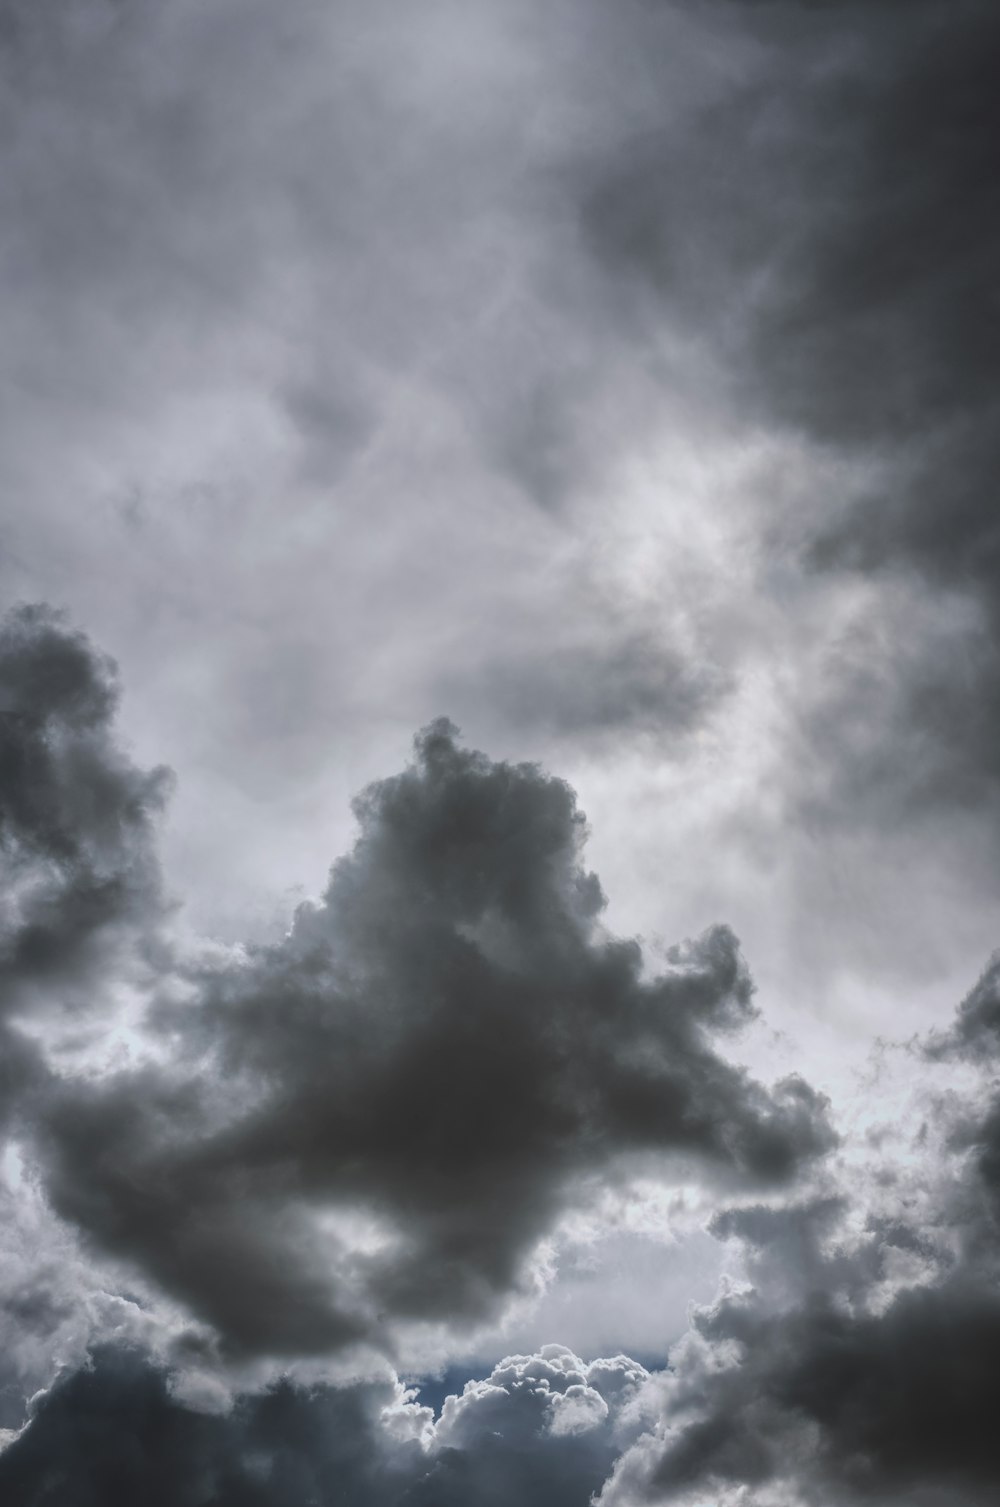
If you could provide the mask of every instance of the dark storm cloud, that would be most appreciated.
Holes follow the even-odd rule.
[[[922,1503],[978,1503],[1000,1483],[1000,1466],[993,1424],[992,1381],[1000,1352],[1000,1304],[990,1283],[969,1286],[960,1281],[927,1290],[910,1288],[881,1315],[853,1315],[826,1295],[784,1317],[758,1319],[748,1304],[724,1303],[699,1321],[700,1336],[711,1345],[737,1345],[745,1360],[717,1384],[705,1383],[710,1405],[700,1421],[680,1430],[650,1478],[650,1495],[670,1501],[685,1486],[760,1485],[791,1478],[804,1501],[866,1501]]]
[[[707,1491],[776,1487],[802,1502],[980,1504],[1000,1487],[1000,1458],[993,1418],[993,1378],[1000,1360],[997,1236],[1000,1225],[1000,1100],[992,1080],[977,1093],[934,1103],[933,1131],[915,1124],[906,1167],[888,1165],[879,1176],[883,1193],[898,1186],[898,1194],[864,1216],[865,1180],[856,1178],[849,1191],[798,1205],[740,1207],[715,1216],[714,1234],[743,1244],[750,1288],[729,1293],[696,1314],[693,1332],[672,1356],[665,1431],[642,1441],[618,1468],[620,1499],[701,1500]],[[959,1011],[954,1034],[960,1046],[972,1048],[993,1079],[998,1047],[992,1020],[995,984],[991,970]],[[913,1166],[924,1166],[915,1184]]]
[[[921,21],[900,13],[899,28],[882,37],[862,87],[838,193],[802,255],[801,291],[766,336],[759,362],[782,410],[824,440],[877,454],[882,472],[844,519],[820,527],[812,556],[817,566],[891,574],[917,571],[932,591],[968,595],[981,607],[980,621],[934,645],[918,664],[896,663],[898,716],[889,721],[887,747],[939,751],[914,784],[917,797],[936,803],[996,798],[1000,668],[996,647],[1000,623],[1000,557],[995,490],[1000,458],[1000,314],[994,272],[1000,250],[1000,196],[997,191],[1000,112],[993,81],[1000,56],[1000,19],[991,5],[925,8]]]
[[[114,665],[56,613],[40,607],[21,607],[0,620],[0,1142],[2,1146],[0,1272],[0,1321],[4,1351],[0,1367],[0,1427],[21,1422],[24,1399],[51,1375],[51,1349],[77,1356],[87,1336],[89,1293],[75,1266],[71,1244],[35,1209],[33,1183],[23,1181],[14,1147],[29,1131],[55,1087],[52,1059],[69,1038],[78,1046],[101,1033],[114,1018],[122,985],[135,983],[158,967],[157,930],[165,917],[153,840],[153,822],[163,799],[166,771],[140,772],[116,743],[114,721],[118,694]]]
[[[597,923],[604,901],[597,879],[579,864],[585,825],[569,786],[532,766],[497,763],[461,747],[444,720],[422,733],[413,767],[368,789],[355,804],[361,832],[352,854],[335,864],[322,902],[301,907],[286,941],[190,979],[194,1002],[162,1008],[158,1022],[176,1046],[175,1062],[53,1086],[38,1124],[39,1152],[52,1204],[103,1250],[133,1263],[214,1326],[237,1351],[324,1351],[365,1337],[386,1345],[397,1321],[467,1323],[490,1318],[528,1280],[526,1262],[558,1217],[604,1181],[670,1158],[726,1179],[779,1184],[833,1144],[823,1099],[796,1077],[767,1090],[718,1054],[711,1038],[738,1030],[753,1014],[749,977],[732,933],[720,926],[670,952],[665,974],[646,980],[639,944],[606,937]]]
[[[959,1007],[954,1024],[949,1031],[934,1035],[927,1046],[928,1053],[932,1058],[956,1055],[988,1062],[996,1057],[1000,1046],[1000,955],[994,957]]]
[[[45,608],[24,607],[8,615],[0,630],[0,851],[5,893],[0,935],[0,988],[8,1014],[32,982],[73,994],[119,932],[150,915],[158,901],[158,872],[152,845],[151,818],[161,804],[167,772],[140,773],[113,742],[112,725],[117,696],[113,665],[93,650],[86,639]]]
[[[239,1400],[231,1416],[215,1417],[192,1412],[173,1400],[168,1387],[169,1375],[137,1352],[108,1347],[98,1351],[91,1366],[60,1380],[41,1402],[27,1431],[0,1458],[0,1484],[5,1500],[19,1507],[46,1507],[57,1502],[72,1507],[122,1507],[139,1500],[156,1507],[272,1507],[316,1502],[318,1490],[379,1503],[397,1500],[402,1477],[393,1473],[389,1449],[381,1459],[377,1441],[379,1409],[392,1399],[389,1388],[302,1392],[283,1384],[266,1394]]]
[[[814,184],[815,218],[791,244],[790,279],[773,293],[777,306],[760,331],[761,377],[783,412],[821,436],[835,441],[910,442],[933,464],[954,423],[967,443],[995,411],[998,356],[992,328],[997,314],[992,268],[1000,232],[1000,206],[996,191],[996,131],[1000,115],[991,79],[1000,43],[1000,25],[992,5],[961,3],[946,10],[934,5],[893,8],[893,26],[865,25],[863,8],[830,11],[821,42],[837,44],[828,81],[814,75],[814,116],[803,120],[815,166],[826,165],[828,177]],[[901,487],[855,520],[859,534],[889,524],[884,548],[893,549],[893,512],[904,525],[902,544],[918,550],[922,523],[935,537],[925,539],[926,554],[941,567],[968,547],[971,522],[968,497],[986,482],[979,455],[962,444],[954,453],[965,461],[937,497]],[[947,515],[958,527],[950,532],[943,526]]]
[[[621,1436],[615,1432],[620,1414],[646,1376],[641,1367],[623,1357],[586,1364],[560,1346],[548,1346],[537,1356],[514,1356],[500,1363],[484,1383],[470,1383],[462,1395],[449,1397],[436,1430],[424,1412],[425,1445],[394,1431],[384,1415],[407,1416],[397,1393],[388,1385],[301,1388],[285,1381],[260,1394],[239,1396],[229,1414],[211,1416],[193,1412],[173,1398],[170,1374],[137,1351],[104,1346],[89,1367],[61,1379],[37,1405],[30,1426],[0,1458],[0,1490],[13,1507],[124,1507],[137,1501],[161,1507],[307,1507],[319,1501],[362,1501],[375,1507],[406,1507],[406,1503],[453,1507],[472,1502],[504,1506],[514,1499],[531,1507],[585,1507],[611,1467]]]
[[[8,614],[0,624],[0,1129],[5,1129],[21,1101],[48,1081],[39,1045],[16,1028],[19,1016],[50,1012],[53,1005],[82,1009],[126,968],[125,951],[154,920],[160,904],[158,872],[151,840],[151,818],[160,805],[167,773],[138,771],[114,744],[112,722],[117,695],[113,665],[47,608],[25,606]]]
[[[1000,23],[994,5],[704,4],[696,12],[756,44],[727,95],[687,118],[683,129],[650,130],[614,151],[596,176],[592,160],[581,173],[581,223],[586,241],[639,328],[687,327],[720,372],[720,386],[743,419],[807,436],[823,454],[848,462],[839,497],[826,489],[775,527],[774,551],[802,546],[807,569],[925,582],[939,602],[939,613],[875,625],[896,640],[889,653],[874,645],[842,645],[819,714],[801,718],[810,749],[832,769],[836,810],[852,803],[893,812],[995,799],[1000,569],[994,483],[1000,461],[1000,319],[994,275],[1000,251],[998,176]],[[829,722],[855,727],[869,721],[861,747],[826,744]],[[867,711],[873,651],[883,684],[873,720]]]
[[[737,364],[734,376],[759,412],[802,427],[822,441],[884,449],[902,441],[925,462],[950,438],[989,439],[986,423],[995,410],[998,364],[993,269],[1000,229],[995,146],[1000,111],[991,85],[1000,38],[995,8],[978,0],[954,4],[804,4],[789,0],[746,6],[711,0],[694,8],[756,44],[729,90],[682,133],[647,134],[626,144],[581,198],[583,229],[605,269],[672,301],[671,314],[709,320],[711,339],[721,341],[729,326],[728,354]],[[859,513],[845,543],[888,525],[885,549],[895,539],[894,516],[933,569],[948,568],[986,527],[983,459],[975,449],[939,504],[901,485]],[[966,505],[966,491],[978,492],[979,506]]]
[[[983,1068],[990,1076],[990,1089],[980,1104],[975,1104],[955,1116],[952,1140],[955,1149],[967,1152],[975,1174],[971,1204],[979,1216],[972,1228],[977,1236],[974,1248],[993,1246],[1000,1224],[1000,1094],[997,1090],[995,1071],[1000,1055],[1000,956],[995,956],[958,1009],[952,1028],[946,1032],[933,1034],[924,1047],[929,1060],[959,1058]],[[985,1213],[978,1208],[981,1200],[985,1205]]]

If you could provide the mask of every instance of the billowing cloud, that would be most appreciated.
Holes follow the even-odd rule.
[[[30,1421],[0,1459],[0,1484],[28,1507],[54,1500],[115,1501],[137,1493],[182,1507],[189,1501],[305,1503],[331,1489],[333,1478],[375,1502],[412,1503],[602,1502],[609,1507],[755,1500],[769,1507],[826,1503],[977,1507],[1000,1486],[991,1385],[1000,1349],[996,1232],[1000,1206],[1000,1112],[987,1030],[962,1095],[934,1090],[933,1076],[917,1101],[930,1116],[871,1135],[869,1150],[893,1142],[866,1167],[855,1159],[811,1193],[731,1205],[712,1219],[713,1234],[743,1251],[743,1282],[727,1281],[714,1302],[695,1311],[691,1329],[656,1375],[623,1355],[587,1363],[560,1344],[507,1358],[445,1399],[437,1417],[390,1381],[312,1386],[289,1379],[246,1393],[206,1414],[185,1401],[180,1346],[170,1365],[122,1347],[106,1348],[35,1401]],[[991,987],[992,969],[957,1013],[959,1039]],[[926,1060],[914,1045],[909,1065]]]
[[[989,1499],[1000,1483],[1000,1463],[992,1417],[992,1380],[1000,1355],[1000,1305],[997,1294],[997,1222],[1000,1210],[1000,1106],[992,1076],[996,1061],[996,1039],[989,1044],[988,1079],[958,1096],[937,1094],[925,1104],[934,1120],[913,1124],[907,1145],[870,1180],[857,1167],[848,1187],[805,1203],[741,1206],[716,1216],[714,1233],[743,1247],[747,1282],[696,1313],[692,1331],[671,1356],[670,1371],[661,1378],[663,1423],[623,1456],[603,1498],[609,1502],[695,1502],[712,1492],[720,1502],[739,1502],[748,1488],[760,1502],[961,1504],[970,1507]],[[991,983],[989,974],[958,1014],[957,1035],[963,1041]],[[985,1036],[976,1055],[986,1056]]]
[[[236,1350],[322,1351],[364,1338],[390,1345],[393,1323],[480,1322],[531,1283],[529,1257],[560,1216],[608,1180],[666,1164],[749,1183],[781,1183],[834,1143],[823,1100],[797,1077],[770,1092],[718,1053],[712,1037],[733,1033],[753,1016],[750,979],[733,935],[723,926],[671,951],[664,974],[645,978],[640,946],[602,931],[600,883],[580,863],[585,824],[569,786],[532,766],[497,763],[461,747],[450,724],[440,720],[420,734],[412,767],[369,788],[355,804],[361,831],[352,853],[335,864],[321,902],[301,906],[285,941],[188,974],[186,1000],[159,1006],[154,1019],[167,1056],[127,1071],[53,1081],[35,1123],[37,1151],[52,1204],[103,1251],[132,1263],[214,1326]]]
[[[23,1507],[44,1507],[57,1501],[77,1507],[123,1507],[139,1498],[158,1507],[198,1507],[208,1501],[222,1507],[306,1504],[319,1499],[316,1492],[348,1489],[375,1503],[397,1498],[399,1478],[392,1475],[391,1439],[382,1453],[378,1448],[379,1410],[393,1401],[390,1387],[300,1393],[288,1385],[237,1402],[231,1415],[223,1417],[191,1411],[171,1397],[168,1374],[137,1350],[106,1347],[96,1353],[90,1366],[66,1376],[38,1402],[31,1425],[0,1457],[0,1482],[6,1499]]]
[[[797,1077],[769,1092],[718,1052],[714,1037],[731,1035],[755,1015],[749,972],[725,926],[670,951],[663,974],[647,978],[640,946],[603,931],[601,885],[580,863],[586,826],[570,787],[533,766],[498,763],[463,748],[443,719],[420,734],[412,767],[369,788],[354,804],[360,832],[352,852],[334,865],[323,899],[300,907],[283,942],[184,967],[150,941],[163,914],[150,823],[164,776],[137,772],[114,743],[114,673],[83,638],[46,613],[28,608],[9,619],[5,640],[7,715],[5,833],[15,904],[8,947],[8,991],[44,982],[28,1024],[69,988],[83,1040],[115,1025],[108,1001],[125,978],[156,993],[148,1026],[133,1023],[133,1066],[44,1063],[32,1038],[10,1031],[4,1079],[30,1164],[40,1171],[51,1205],[105,1255],[123,1261],[207,1321],[234,1352],[324,1352],[365,1339],[391,1349],[396,1324],[472,1323],[495,1317],[514,1294],[532,1288],[531,1257],[561,1216],[609,1180],[671,1167],[750,1184],[782,1183],[834,1143],[823,1100]]]
[[[21,1030],[24,1018],[75,1018],[94,1013],[92,997],[112,988],[140,964],[135,944],[151,936],[161,902],[151,823],[162,799],[167,771],[139,772],[115,744],[111,728],[117,693],[112,666],[51,611],[26,606],[9,614],[0,628],[0,1125],[6,1127],[20,1104],[43,1085],[47,1076],[37,1038]]]
[[[196,1413],[175,1396],[173,1375],[136,1349],[102,1347],[87,1367],[66,1376],[36,1403],[30,1424],[0,1458],[0,1491],[19,1507],[122,1507],[139,1499],[157,1507],[297,1507],[340,1498],[393,1507],[422,1504],[457,1507],[470,1501],[585,1507],[630,1431],[628,1412],[647,1374],[623,1356],[587,1364],[561,1346],[548,1346],[539,1355],[508,1357],[484,1380],[447,1399],[439,1420],[390,1383],[308,1388],[284,1381],[261,1393],[239,1395],[228,1412]]]
[[[0,633],[0,862],[3,866],[4,908],[0,933],[0,990],[6,1015],[16,1006],[22,989],[36,981],[57,993],[73,993],[88,976],[93,953],[113,942],[116,932],[149,914],[157,903],[159,878],[152,841],[151,818],[161,804],[167,774],[162,769],[143,774],[118,749],[110,732],[117,696],[113,667],[93,650],[85,638],[44,609],[27,607],[9,614]]]

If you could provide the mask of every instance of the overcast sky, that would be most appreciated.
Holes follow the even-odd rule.
[[[0,0],[0,1134],[0,1497],[14,1507],[588,1507],[987,1507],[1000,1489],[992,1394],[1000,1358],[1000,965],[997,961],[1000,692],[1000,11],[976,0]]]

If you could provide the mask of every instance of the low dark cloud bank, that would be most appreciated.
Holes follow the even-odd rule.
[[[299,1387],[285,1381],[262,1393],[238,1397],[231,1411],[221,1417],[196,1413],[172,1397],[169,1374],[138,1351],[104,1346],[87,1368],[60,1381],[39,1403],[29,1429],[0,1458],[0,1492],[19,1507],[124,1507],[140,1500],[156,1507],[302,1507],[312,1503],[361,1502],[379,1507],[460,1507],[472,1500],[502,1507],[513,1500],[534,1507],[557,1503],[583,1507],[605,1478],[620,1445],[619,1421],[647,1373],[623,1356],[587,1364],[560,1346],[548,1346],[540,1355],[508,1357],[484,1380],[449,1398],[436,1428],[429,1412],[400,1404],[399,1389],[379,1383],[347,1388]]]

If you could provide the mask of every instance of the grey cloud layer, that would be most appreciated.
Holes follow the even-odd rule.
[[[789,529],[807,567],[891,577],[917,569],[960,600],[942,625],[917,602],[911,622],[875,617],[892,641],[871,690],[878,631],[844,648],[798,716],[806,757],[823,765],[835,821],[859,807],[870,820],[905,806],[993,801],[994,654],[980,627],[994,618],[992,507],[995,364],[991,282],[997,236],[993,165],[995,21],[988,4],[732,4],[506,6],[436,2],[415,19],[397,5],[285,6],[91,4],[5,8],[11,130],[4,160],[8,227],[0,269],[15,312],[3,355],[10,420],[4,463],[13,497],[7,568],[72,596],[91,541],[55,548],[68,468],[102,520],[94,575],[114,553],[147,588],[151,566],[170,654],[202,658],[184,634],[188,621],[214,636],[232,702],[256,674],[264,706],[289,659],[307,669],[322,632],[312,619],[265,675],[232,622],[281,594],[271,555],[290,556],[300,606],[317,536],[348,537],[342,611],[323,621],[350,666],[322,684],[339,705],[403,696],[392,645],[416,616],[438,663],[416,667],[421,691],[450,684],[473,715],[565,740],[685,731],[700,726],[744,672],[741,650],[698,631],[683,653],[663,622],[606,613],[592,623],[579,581],[532,574],[550,543],[517,520],[526,501],[571,521],[582,500],[614,501],[619,463],[636,443],[690,436],[711,461],[720,425],[800,433],[856,470],[816,500],[800,490]],[[456,564],[476,577],[467,596],[445,572],[408,564],[484,527],[481,497],[500,498],[525,553],[491,572],[488,549]],[[254,493],[255,466],[281,501],[285,529]],[[125,645],[147,614],[128,603],[114,627]],[[279,737],[273,716],[259,718],[256,759]],[[525,571],[524,596],[498,589],[503,570]],[[201,558],[222,529],[236,561]],[[53,477],[44,438],[56,425],[63,464]],[[904,776],[887,774],[905,745],[920,745]],[[377,592],[381,610],[361,635],[355,619]],[[385,534],[389,584],[380,550],[368,555],[367,529]],[[855,742],[828,738],[830,723],[865,729]],[[537,666],[536,633],[553,649],[553,670]],[[551,592],[549,611],[533,615],[524,598]],[[922,651],[897,658],[899,637]],[[283,633],[277,606],[265,637]]]
[[[715,869],[765,893],[758,916],[787,894],[810,988],[847,977],[866,1006],[885,952],[916,986],[995,881],[998,585],[997,524],[998,17],[988,0],[725,0],[372,2],[0,3],[0,298],[4,299],[1,590],[64,599],[97,620],[142,687],[153,760],[165,745],[232,806],[234,837],[290,789],[311,832],[319,774],[365,745],[364,783],[384,758],[373,728],[417,726],[444,703],[491,748],[555,750],[615,781],[636,749],[684,770],[737,815],[684,828],[716,916]],[[339,1492],[376,1503],[558,1502],[636,1502],[983,1507],[1000,1485],[989,1400],[1000,1352],[998,964],[912,1059],[919,1074],[982,1073],[974,1090],[939,1097],[876,1172],[836,1162],[826,1103],[799,1077],[765,1090],[719,1044],[754,1014],[746,965],[724,926],[672,951],[655,977],[638,943],[607,936],[573,791],[536,768],[471,754],[443,721],[421,734],[412,766],[360,797],[357,843],[282,941],[192,961],[171,946],[153,831],[167,776],[141,771],[116,739],[114,669],[57,615],[27,608],[0,631],[0,1123],[5,1131],[2,1422],[62,1355],[74,1366],[88,1336],[170,1331],[152,1354],[112,1346],[38,1402],[30,1428],[0,1459],[0,1491],[18,1507],[143,1500],[292,1507]],[[226,1418],[193,1414],[171,1392],[184,1357],[207,1368],[395,1347],[420,1326],[464,1337],[532,1288],[540,1243],[597,1194],[652,1170],[742,1199],[712,1225],[741,1255],[751,1290],[724,1290],[652,1382],[627,1361],[588,1364],[557,1350],[513,1360],[454,1400],[422,1445],[390,1387],[249,1389]],[[719,491],[742,444],[775,446],[775,499]],[[207,821],[211,889],[241,864]],[[150,993],[155,1007],[119,1036],[120,999]],[[257,838],[269,878],[284,814]],[[46,1219],[16,1225],[28,1197],[48,1200]],[[617,837],[631,859],[638,799]]]
[[[695,9],[757,46],[727,95],[701,109],[697,131],[649,130],[611,153],[599,173],[591,160],[581,179],[581,223],[593,256],[647,329],[666,323],[689,328],[727,373],[724,387],[744,419],[799,434],[844,467],[838,487],[775,522],[772,553],[801,548],[805,569],[870,575],[891,587],[918,574],[927,585],[907,620],[884,607],[825,670],[822,703],[800,719],[809,757],[825,764],[834,821],[844,821],[853,802],[866,820],[995,802],[997,567],[996,513],[998,350],[994,270],[1000,246],[996,151],[999,119],[993,80],[1000,48],[996,9],[987,3],[811,4],[778,1],[754,6],[706,5]]]
[[[201,771],[224,734],[275,788],[299,752],[281,723],[301,717],[292,674],[312,691],[309,724],[299,735],[316,770],[324,741],[353,717],[416,726],[441,705],[441,680],[474,716],[568,740],[635,730],[670,735],[699,725],[728,683],[709,642],[688,653],[655,611],[594,610],[588,577],[610,574],[596,558],[584,580],[546,567],[573,530],[573,510],[595,499],[639,432],[686,434],[689,404],[670,359],[651,363],[579,239],[576,164],[648,116],[666,83],[676,112],[720,82],[693,23],[629,3],[621,28],[590,0],[549,7],[435,0],[418,14],[396,4],[246,4],[85,4],[8,7],[0,61],[10,88],[0,179],[6,231],[0,250],[0,290],[11,309],[0,374],[5,396],[3,479],[11,500],[0,582],[10,592],[66,602],[164,690],[145,715]],[[198,710],[172,725],[161,704],[187,692]],[[402,636],[428,646],[412,668],[396,647]],[[538,667],[538,639],[553,648],[558,671]],[[640,87],[623,103],[618,79],[635,71]],[[253,696],[252,737],[243,736],[241,705]],[[318,691],[337,713],[319,730]],[[550,535],[537,514],[561,520]]]

